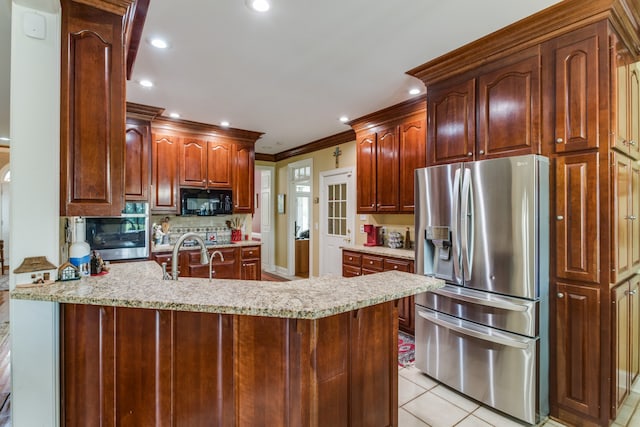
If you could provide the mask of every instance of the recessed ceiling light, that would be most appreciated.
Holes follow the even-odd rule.
[[[420,93],[421,92],[420,89],[416,88],[413,88],[409,90],[409,94],[412,95],[416,95]]]
[[[0,137],[0,141],[10,141],[10,138],[6,137]]]
[[[176,118],[174,119],[180,118],[180,114],[178,113],[172,112],[174,113],[170,113],[169,116],[172,118]]]
[[[221,121],[220,125],[223,127],[229,127],[230,125],[231,124],[227,121]]]
[[[140,80],[139,83],[142,86],[146,88],[148,88],[153,87],[153,83],[149,80]]]
[[[267,0],[246,0],[246,4],[253,10],[257,11],[258,12],[265,12],[269,10],[270,8],[270,2]]]
[[[165,49],[168,47],[168,43],[164,40],[157,38],[155,38],[150,41],[151,45],[159,49]]]
[[[347,116],[342,116],[338,119],[343,123],[345,123],[350,120],[349,119]]]

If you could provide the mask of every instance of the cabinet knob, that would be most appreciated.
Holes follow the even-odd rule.
[[[561,215],[559,215],[555,218],[559,221],[560,221],[564,219],[565,218]]]
[[[468,157],[472,157],[473,155],[473,153],[472,152],[468,152],[467,155]]]
[[[485,153],[484,150],[480,150],[479,153],[481,155],[483,155]]]
[[[564,142],[563,138],[557,138],[555,142],[558,144],[562,144]]]
[[[351,261],[354,259],[351,257],[349,257],[349,260]]]
[[[629,145],[632,146],[636,145],[636,141],[632,140],[630,142],[629,140]]]
[[[394,269],[396,269],[397,271],[398,267],[397,265],[396,265],[394,265]]]
[[[374,208],[375,206],[375,204],[371,204],[371,207]]]
[[[557,295],[558,298],[564,298],[564,294],[560,292],[558,292]]]
[[[628,215],[630,216],[626,216],[625,219],[631,220],[635,220],[638,218],[634,215]]]
[[[369,262],[372,266],[373,262],[373,261],[369,261]]]

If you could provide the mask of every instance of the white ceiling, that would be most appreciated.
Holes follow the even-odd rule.
[[[337,120],[342,114],[354,119],[410,98],[408,90],[413,87],[424,88],[420,81],[404,73],[410,69],[557,2],[557,0],[319,0],[272,0],[272,9],[264,14],[251,11],[245,6],[245,0],[151,0],[140,46],[131,81],[127,82],[127,101],[166,108],[166,113],[178,111],[184,119],[214,124],[227,119],[232,127],[265,133],[256,145],[256,152],[273,154],[351,129]],[[6,60],[0,63],[0,104],[7,100],[8,65]],[[5,16],[8,0],[0,0],[0,45],[9,39],[4,34],[9,22]],[[156,35],[167,39],[171,47],[161,51],[150,46],[148,40]],[[0,105],[0,136],[8,131],[8,113],[5,106]],[[136,82],[142,79],[151,79],[156,85],[150,89],[141,88]],[[5,48],[0,46],[0,58],[7,58]]]

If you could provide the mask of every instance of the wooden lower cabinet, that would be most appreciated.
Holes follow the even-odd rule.
[[[397,426],[397,314],[394,301],[320,319],[308,320],[67,304],[61,305],[61,382],[62,424],[66,426],[166,425],[185,426],[197,425],[250,427],[257,426]]]
[[[612,375],[612,410],[611,417],[615,418],[631,391],[631,386],[640,372],[640,345],[639,341],[640,313],[640,295],[639,291],[640,277],[636,275],[632,279],[617,286],[612,290],[612,323],[611,327],[612,341],[612,360],[613,364]]]
[[[411,260],[361,253],[349,250],[343,250],[343,277],[352,277],[394,270],[414,273],[414,261]],[[415,326],[415,298],[412,296],[398,300],[399,329],[412,335],[414,334]]]
[[[261,257],[260,246],[245,246],[241,247],[221,248],[212,247],[207,249],[210,257],[216,250],[222,254],[224,260],[220,259],[220,255],[216,255],[212,262],[212,268],[214,272],[213,278],[218,279],[257,280],[261,280]],[[180,252],[178,261],[180,277],[188,277],[209,278],[209,264],[204,265],[200,263],[200,249],[194,250],[184,250]],[[152,259],[159,263],[167,262],[167,271],[171,272],[171,263],[172,253],[161,252],[152,254]]]
[[[556,364],[557,400],[561,420],[578,422],[586,416],[591,417],[595,425],[601,415],[600,409],[601,361],[600,328],[600,292],[599,288],[561,283],[557,283],[555,300],[556,310],[555,316],[556,332],[555,344],[556,348],[554,360]]]

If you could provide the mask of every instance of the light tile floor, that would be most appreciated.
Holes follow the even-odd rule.
[[[526,425],[504,415],[479,404],[452,390],[423,374],[415,366],[399,367],[398,386],[398,402],[399,406],[398,421],[398,427],[512,427],[519,427]],[[612,427],[628,426],[633,427],[640,427],[640,379],[634,383],[631,394],[627,399]],[[553,420],[545,420],[539,425],[546,427],[562,427],[566,425]]]

